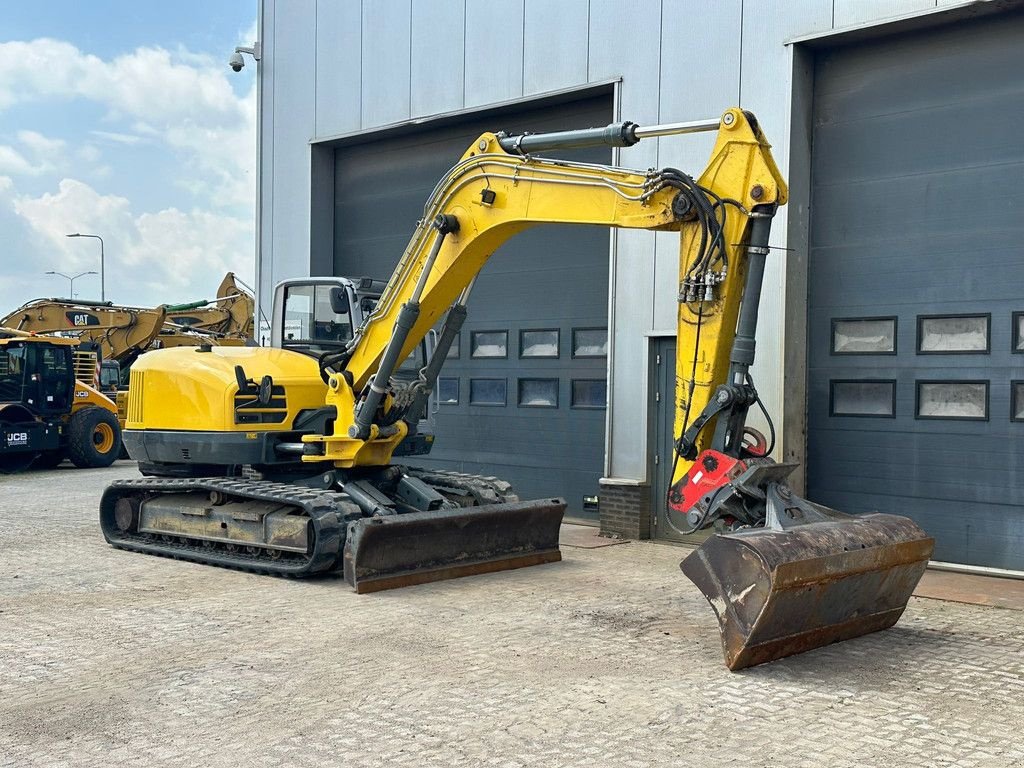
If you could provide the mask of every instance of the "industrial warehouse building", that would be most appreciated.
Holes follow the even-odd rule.
[[[909,515],[937,539],[936,560],[1024,571],[1024,76],[1021,69],[1024,17],[1020,2],[947,2],[943,0],[662,0],[513,0],[498,4],[446,0],[262,0],[260,19],[259,301],[267,308],[275,281],[308,274],[388,277],[438,179],[483,130],[533,131],[602,125],[622,118],[644,125],[709,118],[736,104],[756,114],[791,185],[791,201],[776,218],[762,305],[755,379],[781,434],[777,458],[804,464],[796,482],[812,500],[852,512],[877,510]],[[438,385],[436,465],[509,478],[523,497],[564,495],[572,515],[624,536],[670,538],[662,507],[671,464],[678,242],[673,234],[553,226],[534,229],[503,245],[484,270],[470,299],[468,320]],[[569,157],[642,169],[670,166],[698,174],[706,162],[713,134],[648,140],[625,150],[580,150]]]

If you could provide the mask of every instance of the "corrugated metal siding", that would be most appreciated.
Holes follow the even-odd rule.
[[[411,109],[413,117],[462,109],[464,103],[466,0],[413,0],[412,8]]]
[[[318,0],[316,7],[316,60],[315,133],[321,136],[358,130],[362,124],[361,118],[362,38],[361,7],[359,3],[341,2],[326,2]]]
[[[362,57],[361,100],[363,125],[382,125],[407,119],[410,115],[411,0],[376,0],[362,5]]]
[[[840,28],[907,14],[912,12],[936,7],[936,0],[835,0],[834,7],[833,27]]]
[[[548,0],[526,0],[524,11],[523,50],[523,89],[526,94],[562,89],[567,84],[586,83],[588,64],[588,0],[563,0],[553,3]]]
[[[467,1],[466,10],[464,107],[477,106],[516,98],[523,95],[523,42],[524,0],[507,0],[497,5]]]
[[[263,252],[273,254],[268,269],[261,271],[265,301],[275,281],[304,273],[308,270],[310,190],[309,185],[309,138],[314,131],[315,113],[315,0],[296,0],[264,20],[274,28],[270,39],[274,51],[286,50],[288,54],[264,57],[262,76],[272,82],[272,96],[269,106],[273,115],[271,156],[264,155],[264,170],[270,169],[270,178],[263,181],[264,205],[272,207],[273,215],[269,228],[264,230]]]

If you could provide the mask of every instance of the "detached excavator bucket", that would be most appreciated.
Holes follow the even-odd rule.
[[[720,624],[726,665],[731,670],[738,670],[894,626],[902,614],[933,552],[934,542],[909,518],[886,514],[848,515],[795,497],[783,486],[773,485],[768,488],[768,522],[767,527],[714,535],[681,563],[682,572],[696,584],[715,610]]]
[[[559,530],[566,505],[563,499],[547,499],[361,519],[349,524],[344,550],[344,577],[358,594],[559,561],[561,554],[558,546]]]

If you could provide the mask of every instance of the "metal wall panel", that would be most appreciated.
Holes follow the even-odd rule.
[[[262,278],[271,285],[281,279],[308,274],[309,262],[310,176],[310,151],[308,143],[315,130],[315,78],[311,76],[315,69],[315,0],[297,0],[289,3],[286,8],[276,7],[274,17],[274,34],[271,76],[274,90],[273,109],[274,124],[271,179],[268,185],[273,191],[271,252],[274,256],[269,273]]]
[[[257,79],[259,120],[257,153],[258,157],[257,172],[259,176],[257,183],[257,224],[256,305],[257,327],[261,316],[270,314],[269,310],[272,299],[274,261],[272,257],[273,251],[273,150],[275,142],[274,99],[275,46],[276,40],[274,19],[276,0],[261,0],[258,15],[258,34],[262,47],[262,59],[258,66]],[[261,335],[265,330],[269,340],[269,329],[262,329],[256,332]]]
[[[406,119],[410,116],[411,0],[374,0],[362,4],[362,49],[361,104],[362,124],[364,128],[384,125]]]
[[[663,87],[660,92],[659,122],[676,122],[714,117],[739,103],[740,49],[743,0],[720,0],[716,4],[716,23],[710,24],[680,23],[684,20],[700,18],[707,8],[706,0],[664,0],[664,18],[680,22],[667,24],[662,29],[660,76]],[[656,252],[654,326],[658,330],[674,328],[677,322],[679,253],[679,236],[671,233],[658,233]],[[715,133],[686,135],[659,139],[658,167],[675,167],[696,176],[706,165],[715,141]],[[716,74],[710,78],[706,67],[698,63],[715,62]]]
[[[936,7],[936,0],[834,0],[834,14],[833,27],[838,28],[860,24],[903,15]]]
[[[437,417],[437,441],[429,459],[415,461],[457,470],[499,476],[512,482],[522,497],[566,496],[572,514],[583,515],[583,496],[597,495],[604,459],[605,409],[571,408],[571,384],[574,379],[605,380],[608,359],[572,357],[572,329],[607,327],[608,265],[608,232],[598,227],[545,226],[523,232],[502,245],[482,270],[469,299],[469,315],[460,335],[460,358],[447,361],[441,375],[460,379],[460,399],[457,405],[441,405]],[[607,123],[611,118],[611,96],[603,95],[539,109],[504,110],[499,114],[479,114],[443,127],[426,126],[414,133],[338,149],[336,155],[335,194],[335,274],[389,277],[404,249],[434,185],[479,134],[499,124],[513,130],[551,130]],[[560,403],[556,409],[519,407],[516,400],[518,378],[558,378]],[[550,328],[560,330],[560,355],[556,358],[519,358],[519,331]],[[508,355],[503,359],[471,359],[470,342],[473,331],[505,331],[508,335]],[[507,383],[506,406],[473,406],[467,400],[473,378],[499,378]],[[597,148],[573,153],[571,159],[608,163],[610,150]]]
[[[509,0],[498,5],[476,2],[467,2],[466,11],[465,63],[466,72],[465,103],[467,107],[506,101],[523,95],[523,46],[524,0]]]
[[[634,231],[617,232],[614,289],[613,356],[611,360],[611,389],[612,407],[609,427],[611,431],[610,454],[607,459],[609,477],[645,480],[647,475],[646,404],[647,351],[643,336],[651,327],[654,286],[653,281],[653,266],[654,232]]]
[[[809,307],[808,496],[854,513],[875,509],[912,516],[937,540],[935,559],[1024,570],[1024,485],[1020,481],[1024,451],[1024,423],[1010,421],[1010,381],[1020,377],[1021,357],[1011,352],[1011,314],[1021,309],[1024,289],[1024,221],[1012,212],[1024,209],[1024,148],[1017,127],[999,116],[1024,113],[1024,98],[1017,62],[1024,33],[1024,14],[1017,13],[822,53],[816,65]],[[978,354],[917,354],[918,315],[990,314],[991,350]],[[916,383],[931,380],[988,381],[988,419],[979,421],[916,418]],[[829,416],[830,381],[865,378],[896,380],[895,418],[880,419]],[[831,355],[831,321],[836,317],[894,316],[898,319],[896,355]]]
[[[647,469],[646,435],[648,416],[646,406],[647,347],[643,342],[644,334],[652,329],[655,286],[653,263],[654,235],[650,232],[618,231],[613,234],[616,252],[612,294],[614,321],[609,423],[609,455],[606,459],[608,476],[641,480],[646,479]],[[591,0],[589,36],[589,79],[595,81],[622,77],[619,93],[619,118],[643,124],[658,123],[658,72],[660,57],[660,4],[634,0]],[[657,141],[646,141],[619,151],[619,163],[628,167],[644,169],[657,165]]]
[[[411,109],[413,117],[429,115],[461,109],[464,103],[465,75],[465,16],[466,0],[412,0]]]
[[[621,78],[622,82],[619,93],[619,118],[643,124],[652,124],[658,121],[659,67],[661,53],[660,46],[660,4],[641,0],[590,0],[590,19],[588,35],[588,78],[592,82]],[[647,141],[619,151],[620,162],[625,166],[643,169],[657,164],[657,142]]]
[[[588,0],[561,0],[555,4],[548,0],[526,0],[524,10],[523,56],[523,93],[531,94],[560,89],[587,82],[588,28]]]
[[[316,0],[316,135],[323,136],[355,131],[361,127],[361,85],[362,69],[361,6],[359,2],[337,2],[333,0]]]
[[[790,133],[792,77],[792,49],[784,44],[786,40],[831,28],[832,0],[790,0],[784,4],[785,11],[775,3],[744,3],[740,91],[740,105],[755,113],[772,145],[773,155],[784,176],[788,177]],[[778,420],[783,412],[783,370],[784,324],[786,292],[785,282],[786,236],[784,217],[778,216],[773,224],[770,245],[778,249],[771,252],[766,265],[759,316],[756,357],[752,372],[768,411]]]

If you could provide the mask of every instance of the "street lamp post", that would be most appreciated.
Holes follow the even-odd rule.
[[[70,238],[85,237],[98,239],[100,243],[101,257],[100,271],[101,283],[101,301],[105,301],[105,279],[104,256],[104,243],[102,237],[96,234],[72,233],[65,235]]]
[[[75,298],[74,289],[74,281],[79,278],[86,275],[94,275],[98,273],[95,271],[88,271],[77,274],[73,276],[57,271],[48,271],[44,274],[61,276],[69,280],[70,285],[69,288],[69,297],[73,299]]]

